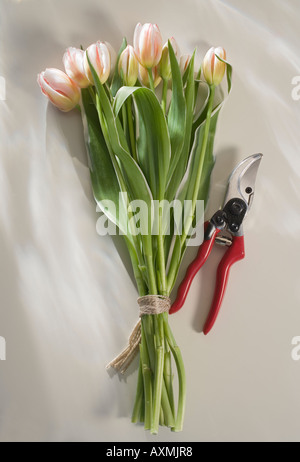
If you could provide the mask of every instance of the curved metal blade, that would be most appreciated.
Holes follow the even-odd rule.
[[[228,188],[225,197],[224,201],[224,205],[230,200],[234,198],[239,198],[243,200],[247,205],[247,213],[251,206],[253,200],[255,187],[255,182],[259,165],[263,155],[260,153],[249,156],[238,164],[231,174],[228,181]]]

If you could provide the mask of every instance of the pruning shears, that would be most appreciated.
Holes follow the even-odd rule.
[[[255,154],[246,158],[237,165],[229,177],[227,191],[225,195],[223,208],[217,211],[209,221],[205,222],[204,227],[204,238],[203,242],[200,246],[196,258],[189,266],[185,276],[179,287],[176,299],[170,309],[170,314],[176,312],[183,306],[193,279],[204,264],[211,253],[214,243],[218,243],[229,247],[226,251],[217,268],[215,292],[210,310],[203,329],[205,336],[211,330],[215,322],[221,306],[225,291],[231,266],[245,257],[244,242],[243,222],[251,207],[254,195],[255,182],[259,165],[262,158],[262,154]],[[225,232],[225,236],[221,234]]]

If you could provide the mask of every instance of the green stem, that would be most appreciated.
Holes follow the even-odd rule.
[[[153,320],[153,316],[149,315],[143,315],[141,319],[142,327],[142,333],[145,337],[145,341],[146,343],[149,356],[150,364],[151,369],[154,370],[155,366],[155,352],[154,339]]]
[[[151,249],[146,249],[145,262],[147,267],[148,277],[148,283],[149,293],[153,295],[157,295],[157,288],[155,270],[153,262],[152,249],[152,244],[148,244],[149,248],[151,245]]]
[[[161,104],[162,109],[164,114],[166,114],[166,107],[167,97],[168,81],[167,79],[163,79],[162,99]]]
[[[146,70],[148,71],[149,83],[150,88],[154,93],[155,91],[154,81],[153,78],[152,69],[150,68]]]
[[[157,249],[158,267],[160,275],[161,287],[161,295],[167,295],[167,287],[166,270],[164,246],[164,239],[162,227],[163,227],[162,218],[162,214],[163,212],[162,207],[159,207],[159,218],[158,216],[159,224],[159,230],[157,238]]]
[[[173,390],[173,382],[172,384],[173,378],[171,364],[171,354],[168,343],[169,342],[165,341],[165,349],[164,372],[164,380],[166,385],[166,389],[168,397],[168,401],[170,404],[170,408],[172,412],[173,416],[175,413],[174,395]]]
[[[163,410],[164,414],[164,424],[169,427],[173,428],[175,425],[175,421],[174,414],[175,416],[174,407],[174,397],[172,393],[172,396],[169,395],[168,384],[164,375],[162,391],[161,402],[161,406]]]
[[[136,282],[139,295],[140,296],[145,296],[147,292],[145,284],[143,277],[139,268],[139,262],[136,250],[129,239],[125,236],[124,236],[127,246],[131,261]]]
[[[173,429],[175,431],[181,431],[183,426],[184,414],[185,410],[186,398],[186,380],[183,359],[179,348],[175,340],[171,330],[168,323],[168,315],[164,315],[164,332],[173,355],[175,362],[178,374],[179,389],[178,400],[177,413],[175,425]]]
[[[143,315],[141,319],[142,325],[142,334],[144,337],[149,357],[149,361],[151,369],[154,373],[156,366],[157,356],[156,358],[155,340],[156,336],[155,331],[156,327],[154,321],[156,316],[150,315]],[[169,396],[167,385],[167,381],[165,381],[165,375],[163,378],[161,400],[161,406],[163,410],[165,424],[170,427],[174,427],[175,423],[174,414],[174,406],[172,406],[172,400]]]
[[[103,84],[103,87],[106,92],[107,95],[109,99],[110,103],[112,103],[113,99],[109,86],[107,84],[107,82]]]
[[[145,337],[142,332],[142,338],[140,346],[140,358],[142,370],[144,390],[145,405],[144,424],[145,429],[150,430],[152,425],[152,374],[150,366],[148,353],[147,351],[147,347],[145,343]]]
[[[132,115],[132,110],[131,99],[129,96],[126,101],[127,117],[129,132],[130,142],[133,159],[137,162],[137,157],[136,146],[134,130]]]
[[[159,424],[159,425],[163,426],[165,425],[165,421],[164,414],[162,407],[160,409]]]
[[[132,422],[135,423],[140,419],[145,422],[145,428],[150,429],[152,416],[152,374],[151,372],[154,368],[155,363],[154,350],[154,340],[152,322],[151,316],[145,315],[141,317],[141,333],[142,337],[140,347],[140,353],[139,372],[138,379],[135,402],[132,417]],[[149,396],[151,391],[151,397]]]
[[[145,400],[144,393],[143,391],[142,400],[140,412],[140,417],[139,419],[141,423],[144,423],[145,417]]]
[[[167,285],[169,293],[172,291],[175,280],[178,270],[178,265],[180,265],[181,260],[175,252],[173,249],[173,253],[172,255],[168,273],[167,280]],[[180,240],[180,236],[176,236],[175,238]],[[181,246],[179,250],[181,253]],[[180,247],[180,242],[178,244]]]
[[[163,315],[159,314],[154,316],[155,354],[155,367],[154,378],[153,401],[153,412],[151,428],[151,434],[158,434],[159,419],[160,415],[161,401],[163,382],[164,356],[164,336]]]
[[[122,114],[123,130],[128,144],[128,127],[127,118],[126,109],[124,105],[122,107]]]
[[[141,415],[141,411],[143,403],[144,394],[143,381],[143,374],[141,364],[141,357],[139,366],[138,377],[136,395],[136,397],[132,414],[132,422],[135,423],[139,421]]]

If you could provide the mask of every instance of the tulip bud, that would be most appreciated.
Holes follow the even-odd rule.
[[[221,47],[216,48],[212,47],[208,51],[205,56],[202,65],[203,73],[206,80],[209,85],[216,85],[216,86],[220,84],[223,78],[226,68],[226,64],[218,59],[218,56],[224,60],[226,59],[226,54],[225,50]]]
[[[83,50],[70,47],[66,51],[63,57],[63,61],[66,73],[79,87],[84,88],[88,87],[91,84],[85,73],[84,66],[84,52]]]
[[[78,87],[65,73],[60,70],[52,68],[48,68],[43,72],[38,75],[37,81],[40,86],[42,91],[56,107],[65,112],[72,110],[79,102],[80,98],[80,91]]]
[[[143,25],[138,23],[135,29],[133,41],[134,45],[134,49],[136,53],[138,59],[141,65],[148,69],[156,66],[159,62],[161,58],[162,48],[162,37],[159,29],[157,25],[147,23]]]
[[[132,46],[128,45],[123,51],[120,56],[118,67],[119,73],[122,78],[125,85],[130,86],[134,86],[137,80],[138,74],[138,63],[135,52]]]
[[[138,69],[139,79],[142,84],[147,87],[150,85],[148,71],[147,69],[140,65],[139,64]],[[160,77],[158,66],[156,66],[151,70],[153,78],[154,87],[156,88],[159,84],[161,81],[161,75]]]
[[[87,57],[88,56],[90,61],[96,72],[98,76],[101,83],[105,83],[109,76],[110,72],[110,64],[111,66],[110,54],[107,45],[103,42],[97,41],[97,42],[89,46],[85,52],[84,61],[84,66],[86,75],[90,82],[90,83],[94,84],[94,80],[92,74]]]
[[[160,74],[163,79],[169,80],[171,77],[171,66],[170,62],[169,53],[168,42],[166,42],[162,49],[162,54],[161,59],[159,65]],[[169,41],[170,41],[171,44],[176,57],[178,57],[180,53],[180,51],[177,43],[174,37],[171,37]]]
[[[184,74],[188,66],[191,59],[191,55],[188,54],[180,56],[180,60],[179,65],[181,72],[182,76]]]

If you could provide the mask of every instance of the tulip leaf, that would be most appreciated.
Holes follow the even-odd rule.
[[[140,227],[143,231],[141,237],[145,254],[152,255],[151,218],[152,204],[151,202],[152,198],[149,186],[142,171],[139,166],[131,156],[129,151],[124,133],[118,117],[114,113],[113,108],[100,80],[88,57],[89,65],[93,76],[98,98],[97,103],[97,109],[100,120],[102,116],[101,110],[105,118],[105,124],[108,129],[107,134],[109,139],[105,141],[110,144],[109,149],[116,156],[120,163],[120,170],[119,175],[122,175],[122,180],[125,182],[130,202],[136,200],[141,201],[146,207],[145,213],[140,214]]]
[[[189,63],[187,70],[185,91],[186,111],[186,121],[183,145],[177,165],[167,187],[166,195],[166,199],[172,202],[175,198],[177,196],[178,190],[186,171],[190,154],[190,146],[191,132],[193,120],[195,86],[194,85],[194,63],[195,53],[194,53]],[[165,249],[166,255],[168,255],[172,242],[172,236],[171,234],[165,237]]]
[[[207,203],[210,183],[210,177],[215,161],[213,151],[215,134],[220,107],[211,118],[205,154],[201,175],[201,179],[199,187],[197,199],[204,201],[204,210]],[[179,195],[180,201],[188,200],[192,200],[200,158],[200,155],[203,142],[204,128],[204,123],[197,128],[188,168],[188,175]],[[197,222],[195,218],[192,226],[196,226]]]
[[[216,55],[217,59],[222,62],[226,64],[226,72],[227,82],[228,94],[230,93],[232,84],[232,66],[225,60],[220,57],[221,56]]]
[[[150,89],[142,87],[122,87],[118,92],[115,98],[114,107],[115,116],[117,116],[121,108],[129,96],[133,96],[138,114],[139,126],[138,155],[140,165],[151,189],[153,198],[156,199],[163,199],[166,186],[166,180],[170,159],[170,142],[166,120],[158,100],[154,93]]]
[[[169,55],[171,67],[172,79],[172,98],[167,118],[171,145],[171,161],[168,176],[168,180],[171,179],[180,157],[186,131],[186,104],[181,73],[177,59],[170,41],[168,43]]]
[[[191,132],[192,128],[193,119],[194,103],[194,93],[195,89],[194,84],[194,62],[195,52],[191,59],[189,64],[184,97],[185,97],[186,117],[185,125],[185,129],[183,132],[183,144],[181,148],[175,169],[172,176],[169,181],[166,196],[169,201],[171,201],[175,198],[177,191],[184,176],[186,171],[187,166],[190,153]]]
[[[119,89],[123,84],[121,76],[119,74],[118,67],[121,54],[123,52],[127,45],[127,41],[125,37],[124,37],[119,51],[118,54],[116,64],[112,81],[110,89],[112,96],[114,97]]]
[[[118,123],[109,100],[103,87],[96,73],[93,76],[95,80],[95,84],[98,95],[101,102],[101,108],[105,116],[106,122],[109,129],[108,134],[112,150],[119,159],[127,175],[132,195],[132,199],[141,199],[147,202],[151,199],[149,188],[142,172],[138,165],[131,156],[125,144],[125,135]]]
[[[127,234],[127,215],[125,205],[123,201],[119,201],[121,191],[117,176],[108,151],[100,126],[97,112],[88,89],[81,89],[82,101],[84,109],[83,118],[89,163],[92,186],[94,197],[102,212],[121,230],[123,234]],[[109,208],[109,200],[112,206]]]
[[[197,96],[195,93],[195,100],[194,117],[193,121],[200,120],[200,118],[205,112],[205,117],[206,115],[207,105],[209,97],[210,91],[209,86],[206,81],[199,80],[195,82],[195,86],[197,82]],[[201,120],[205,120],[204,116]]]

